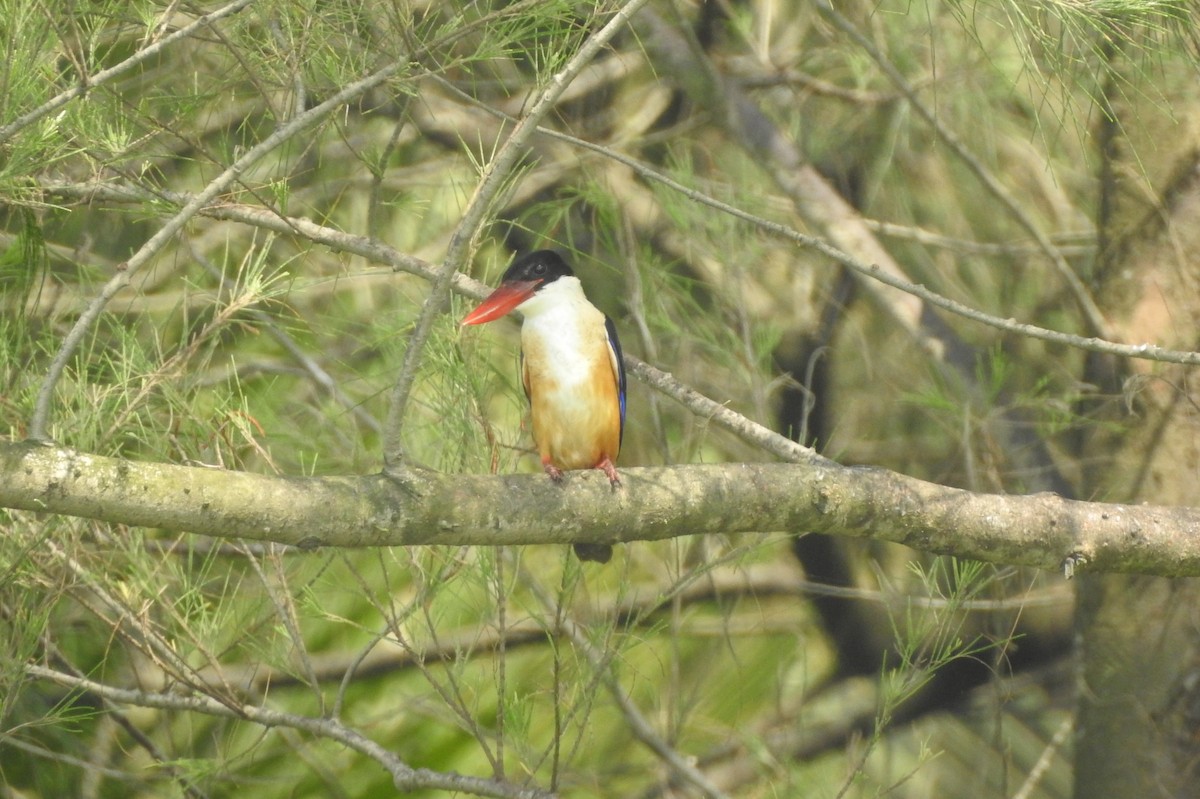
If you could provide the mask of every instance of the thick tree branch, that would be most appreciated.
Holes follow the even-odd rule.
[[[1018,496],[980,494],[941,486],[879,469],[847,468],[819,459],[803,464],[736,464],[624,469],[622,487],[614,492],[600,473],[573,473],[562,487],[538,475],[453,475],[411,470],[392,475],[291,478],[160,463],[138,463],[29,442],[0,444],[0,507],[78,516],[101,521],[211,535],[266,540],[303,547],[341,546],[495,545],[650,541],[695,534],[775,531],[818,532],[891,541],[924,551],[1045,569],[1129,572],[1171,576],[1200,574],[1200,509],[1077,502],[1049,494]]]

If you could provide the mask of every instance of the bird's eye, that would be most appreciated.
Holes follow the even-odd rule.
[[[537,263],[534,268],[534,275],[542,275],[546,274],[547,268],[544,263]]]

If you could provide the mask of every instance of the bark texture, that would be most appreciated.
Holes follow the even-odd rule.
[[[806,464],[736,464],[624,469],[622,486],[614,490],[602,473],[570,473],[563,487],[539,475],[453,475],[414,470],[385,475],[292,478],[160,463],[139,463],[33,443],[0,443],[0,506],[216,536],[265,540],[302,547],[612,543],[655,540],[707,533],[807,531],[886,540],[923,551],[1068,572],[1113,571],[1163,575],[1200,574],[1200,509],[1075,502],[1050,493],[1016,496],[977,493],[941,486],[879,469],[843,467],[815,456]]]

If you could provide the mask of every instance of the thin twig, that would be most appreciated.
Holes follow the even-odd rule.
[[[508,615],[509,605],[504,576],[505,553],[502,548],[495,550],[493,584],[495,595],[496,628],[498,633],[498,644],[495,661],[497,702],[494,737],[496,742],[495,747],[496,778],[501,780],[505,778],[506,715],[509,711],[508,703],[509,699],[508,681],[507,634],[509,628]]]
[[[619,246],[624,268],[628,293],[628,311],[638,335],[641,350],[653,363],[659,360],[657,342],[651,332],[646,313],[646,301],[641,272],[636,261],[637,256],[635,238],[628,215],[623,213],[620,228]],[[672,463],[671,447],[657,394],[650,394],[649,407],[653,432],[664,463]]]
[[[1060,749],[1074,728],[1074,716],[1069,716],[1062,722],[1045,747],[1041,755],[1018,790],[1013,795],[1013,799],[1028,799],[1038,787],[1046,773],[1058,755]]]
[[[333,400],[350,412],[366,427],[376,434],[382,433],[382,424],[360,402],[347,395],[333,377],[279,325],[274,317],[259,308],[249,307],[244,310],[290,355],[319,387],[328,393]],[[225,288],[231,288],[232,284],[219,268],[189,244],[190,256]]]
[[[168,694],[120,688],[68,674],[35,664],[25,666],[28,676],[47,680],[70,689],[88,691],[116,703],[175,711],[191,711],[213,716],[247,721],[268,728],[290,728],[337,742],[376,761],[389,772],[397,789],[406,792],[422,789],[452,791],[501,799],[548,799],[555,795],[543,790],[448,772],[442,772],[409,766],[388,749],[335,719],[302,716],[253,705],[227,705],[204,695]]]
[[[225,17],[239,12],[255,0],[236,0],[223,7],[198,18],[190,24],[142,49],[120,63],[92,75],[80,74],[78,84],[56,96],[37,108],[25,113],[6,125],[0,127],[0,143],[7,141],[16,133],[57,110],[72,100],[85,94],[90,90],[134,68],[146,60],[159,54],[162,50]]]
[[[317,703],[321,715],[326,715],[326,703],[324,694],[302,634],[296,612],[294,601],[281,565],[281,559],[276,547],[269,547],[266,556],[273,566],[274,578],[270,578],[256,556],[248,555],[246,561],[259,579],[264,591],[274,607],[277,620],[291,641],[293,651]]]
[[[726,795],[715,785],[686,757],[668,743],[655,729],[628,694],[611,668],[611,655],[599,651],[589,638],[586,631],[567,614],[558,612],[558,605],[535,576],[522,568],[522,583],[538,600],[548,614],[553,614],[560,625],[560,629],[597,672],[600,680],[607,689],[624,717],[633,735],[657,756],[680,778],[693,786],[710,799],[726,799]]]
[[[105,766],[101,763],[74,757],[64,752],[52,750],[26,741],[16,735],[10,733],[5,735],[2,744],[17,749],[34,758],[41,758],[58,766],[66,766],[78,768],[82,773],[95,777],[101,777],[128,782],[141,781],[146,777],[141,767],[135,770],[123,770]],[[105,707],[106,712],[111,712],[111,708]],[[156,762],[156,766],[162,765]]]
[[[380,219],[383,202],[382,195],[385,178],[387,174],[387,165],[400,144],[402,134],[407,122],[407,109],[411,98],[405,97],[400,100],[401,106],[396,113],[397,118],[387,142],[377,159],[364,159],[371,174],[371,180],[369,186],[366,219],[366,235],[373,239],[379,238]]]
[[[957,238],[938,233],[913,225],[905,225],[864,217],[863,222],[872,232],[886,237],[915,242],[927,247],[951,250],[961,254],[991,257],[1028,257],[1042,252],[1042,247],[1028,241],[1006,242],[990,242]],[[1056,234],[1051,242],[1055,250],[1064,257],[1090,257],[1095,255],[1100,248],[1095,244],[1096,230],[1081,230]]]

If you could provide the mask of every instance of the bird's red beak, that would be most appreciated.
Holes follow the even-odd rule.
[[[474,325],[489,322],[504,316],[534,294],[541,281],[515,281],[502,284],[479,305],[463,319],[461,325]]]

